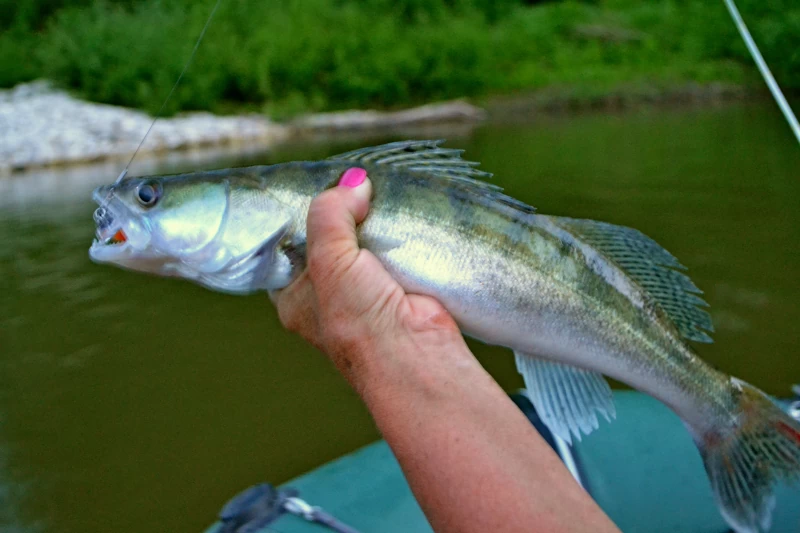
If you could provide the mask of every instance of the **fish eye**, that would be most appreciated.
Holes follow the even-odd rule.
[[[146,182],[139,185],[136,190],[136,197],[140,204],[145,207],[151,207],[155,205],[161,196],[161,186],[156,182]]]

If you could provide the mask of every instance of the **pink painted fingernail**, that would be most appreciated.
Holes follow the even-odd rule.
[[[353,167],[346,170],[342,175],[338,184],[340,186],[355,188],[363,183],[367,177],[367,173],[365,169],[357,167]]]

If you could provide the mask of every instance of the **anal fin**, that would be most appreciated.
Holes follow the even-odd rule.
[[[567,365],[546,360],[520,352],[515,352],[516,365],[525,382],[529,397],[545,425],[556,435],[568,443],[572,442],[572,434],[580,441],[583,433],[587,435],[599,427],[598,412],[609,421],[616,416],[611,389],[601,374]]]

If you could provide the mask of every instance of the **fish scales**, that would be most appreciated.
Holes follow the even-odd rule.
[[[327,160],[132,179],[95,191],[97,238],[89,253],[94,260],[140,271],[189,279],[215,290],[237,294],[286,287],[304,267],[307,210],[314,197],[336,184],[348,167],[364,167],[372,181],[374,196],[368,217],[356,230],[361,246],[371,251],[407,291],[436,297],[454,317],[464,333],[488,343],[511,348],[537,410],[552,432],[568,441],[598,427],[597,414],[614,417],[613,398],[603,375],[612,377],[661,400],[682,418],[699,448],[719,510],[734,530],[744,533],[765,531],[771,512],[771,487],[775,480],[800,478],[800,426],[754,387],[710,367],[695,355],[687,340],[710,341],[711,323],[697,289],[674,257],[649,238],[632,229],[599,222],[544,215],[502,193],[498,187],[475,179],[489,176],[460,158],[461,151],[442,148],[439,141],[412,141],[356,150]]]

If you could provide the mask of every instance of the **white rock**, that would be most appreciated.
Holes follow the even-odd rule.
[[[144,113],[124,108],[81,101],[43,81],[37,81],[0,92],[0,172],[56,164],[75,163],[114,157],[124,157],[132,155],[152,122],[152,118]],[[166,119],[159,119],[139,153],[145,153],[191,146],[207,146],[236,141],[268,145],[287,137],[287,129],[260,116],[218,117],[206,112]]]

